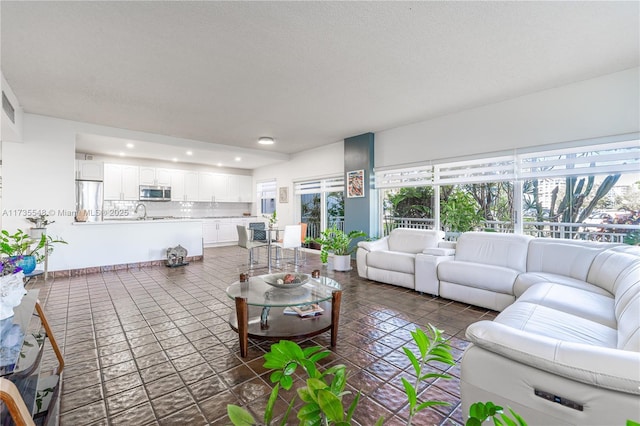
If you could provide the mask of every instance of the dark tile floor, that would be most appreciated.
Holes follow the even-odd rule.
[[[103,425],[212,425],[229,424],[225,406],[232,403],[247,407],[260,419],[270,391],[269,374],[262,366],[269,342],[250,341],[249,357],[240,359],[237,335],[227,323],[233,305],[224,289],[246,270],[247,255],[244,249],[234,246],[205,250],[204,261],[173,269],[160,266],[100,273],[31,283],[27,288],[38,288],[55,336],[64,351],[65,363],[59,420],[62,426]],[[338,345],[324,364],[344,363],[349,373],[348,386],[352,391],[362,390],[364,394],[354,416],[354,424],[370,426],[382,415],[386,425],[406,424],[408,411],[401,378],[412,376],[412,368],[401,348],[411,341],[410,330],[431,323],[444,330],[458,360],[467,344],[463,335],[467,325],[480,319],[494,319],[495,312],[358,278],[357,271],[345,272],[328,271],[328,275],[343,284],[343,296]],[[450,401],[451,405],[423,411],[412,420],[415,425],[462,424],[459,396],[459,366],[446,369],[453,379],[448,381],[439,379],[420,390],[420,398]],[[309,254],[301,271],[308,272],[319,267],[318,255]],[[282,414],[293,391],[282,392],[275,412]],[[325,333],[304,344],[329,345],[329,336]],[[45,362],[54,365],[50,352]]]

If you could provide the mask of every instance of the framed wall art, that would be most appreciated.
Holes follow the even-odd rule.
[[[356,170],[347,172],[347,198],[356,198],[365,196],[364,177],[364,170]]]
[[[288,203],[289,201],[289,188],[287,187],[279,187],[278,192],[278,199],[279,203]]]

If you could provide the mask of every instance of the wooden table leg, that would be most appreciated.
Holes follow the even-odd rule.
[[[331,346],[335,347],[337,343],[338,328],[339,322],[341,299],[342,291],[334,291],[332,294],[332,301],[331,324]]]
[[[247,298],[239,297],[235,297],[238,330],[241,357],[245,358],[248,354],[248,309]]]

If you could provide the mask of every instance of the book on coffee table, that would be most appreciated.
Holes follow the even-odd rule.
[[[314,316],[321,315],[324,310],[320,305],[316,304],[309,304],[309,305],[286,307],[283,311],[284,314],[289,315],[297,315],[301,317],[309,317]]]

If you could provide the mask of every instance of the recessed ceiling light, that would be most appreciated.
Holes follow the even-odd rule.
[[[193,152],[189,150],[190,151],[186,151],[186,155],[190,155],[189,156],[193,155]]]
[[[173,162],[177,162],[179,160],[177,158],[173,158],[172,160]]]
[[[237,162],[241,161],[241,157],[236,157],[233,159]]]
[[[135,145],[132,143],[127,143],[126,146],[129,149],[133,149]]]
[[[119,155],[123,157],[125,156],[125,153],[124,152],[120,152]]]
[[[218,162],[220,163],[217,163],[217,165],[218,167],[222,167],[222,163]]]
[[[258,143],[261,144],[266,145],[270,145],[274,144],[274,139],[271,137],[261,137],[258,139]]]

